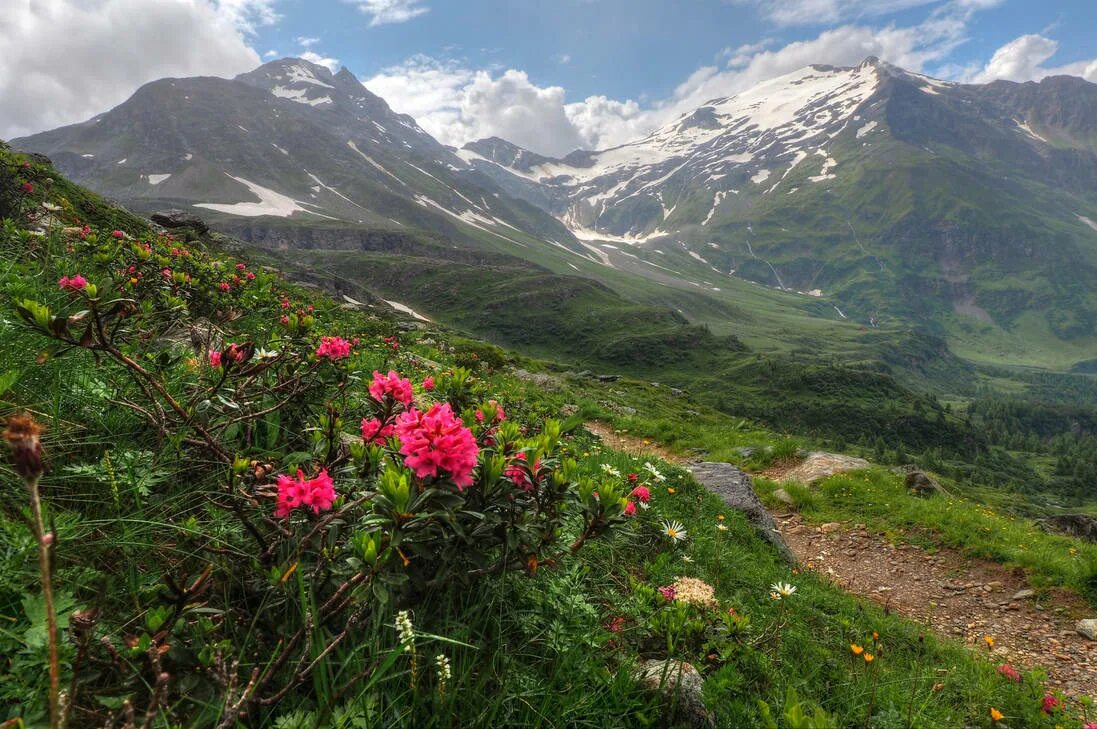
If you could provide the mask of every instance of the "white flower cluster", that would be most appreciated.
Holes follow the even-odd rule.
[[[440,654],[435,657],[435,662],[439,681],[443,683],[447,682],[451,677],[451,669],[449,659],[444,654]]]
[[[410,617],[409,611],[403,610],[397,614],[395,621],[395,625],[401,645],[408,646],[413,645],[414,639],[413,626]]]

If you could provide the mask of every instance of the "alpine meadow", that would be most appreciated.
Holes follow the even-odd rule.
[[[692,0],[564,0],[549,4],[485,0],[13,0],[0,24],[0,566],[0,729],[321,729],[524,727],[543,729],[1097,729],[1097,16],[1089,0]]]

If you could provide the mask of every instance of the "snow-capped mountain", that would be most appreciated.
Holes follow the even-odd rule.
[[[346,68],[333,75],[327,68],[298,59],[282,59],[230,80],[206,77],[158,80],[144,86],[122,105],[83,123],[12,141],[15,147],[46,154],[73,179],[141,210],[175,207],[197,208],[204,215],[239,221],[259,217],[291,219],[295,225],[366,225],[376,228],[427,230],[462,239],[485,237],[501,245],[528,245],[538,234],[569,242],[570,236],[561,224],[533,206],[510,198],[488,179],[470,172],[465,163],[421,129],[411,117],[393,112],[384,100],[368,91]]]
[[[551,212],[608,265],[676,274],[702,289],[721,291],[730,276],[833,301],[835,316],[851,316],[869,325],[890,315],[913,316],[941,330],[966,320],[1012,332],[1023,324],[1063,338],[1092,337],[1097,317],[1097,117],[1097,85],[1069,77],[1048,78],[1039,83],[967,85],[944,82],[870,58],[856,67],[809,66],[727,98],[713,99],[641,139],[608,150],[575,152],[562,159],[543,158],[501,140],[474,141],[456,153],[472,167],[492,176],[507,191]]]
[[[664,223],[672,216],[683,191],[699,186],[711,190],[714,208],[728,195],[738,195],[745,189],[770,190],[801,163],[813,167],[819,180],[833,179],[832,168],[838,163],[825,151],[829,142],[859,118],[855,111],[876,92],[881,80],[880,64],[872,58],[854,69],[813,66],[767,81],[737,96],[712,100],[641,139],[605,151],[573,153],[560,161],[537,156],[500,140],[485,140],[467,145],[457,154],[476,168],[490,169],[486,163],[500,166],[516,176],[557,190],[554,211],[577,236],[588,239],[636,242],[667,235]],[[858,130],[862,135],[871,132],[876,123],[866,121]],[[813,154],[820,159],[805,164]]]

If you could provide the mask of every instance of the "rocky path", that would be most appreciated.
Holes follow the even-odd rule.
[[[1092,610],[1080,596],[1061,590],[1031,591],[1023,573],[986,560],[971,560],[952,550],[927,551],[915,545],[891,544],[884,536],[870,532],[862,525],[834,523],[819,525],[807,523],[798,513],[771,512],[781,535],[801,567],[815,570],[848,592],[870,599],[894,612],[921,623],[939,635],[962,641],[978,651],[992,653],[992,660],[1030,669],[1041,668],[1048,673],[1048,687],[1060,689],[1069,696],[1097,695],[1097,641],[1090,641],[1075,631],[1076,620],[1092,616]],[[686,463],[667,449],[595,422],[586,426],[612,448],[637,455],[653,455],[687,466],[705,483],[697,468],[714,464]],[[765,475],[778,479],[788,478],[793,464],[786,464]],[[830,473],[829,465],[841,470],[849,464],[825,463],[819,475]],[[993,647],[989,649],[984,638],[993,637]]]
[[[966,642],[975,650],[988,652],[985,636],[994,638],[993,660],[1027,668],[1043,668],[1049,675],[1048,685],[1072,696],[1097,694],[1097,644],[1074,632],[1076,621],[1091,612],[1083,599],[1073,594],[1055,590],[1038,593],[1029,590],[1023,574],[993,562],[966,559],[957,553],[943,550],[931,554],[914,545],[894,545],[860,525],[829,524],[819,525],[806,524],[800,515],[773,512],[780,531],[801,565],[830,578],[846,591],[869,598],[895,612],[927,625],[936,633]]]

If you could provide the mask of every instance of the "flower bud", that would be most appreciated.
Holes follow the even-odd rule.
[[[29,412],[9,417],[3,436],[12,449],[12,458],[15,469],[22,477],[29,480],[38,478],[44,470],[42,458],[43,453],[40,436],[44,429]]]

